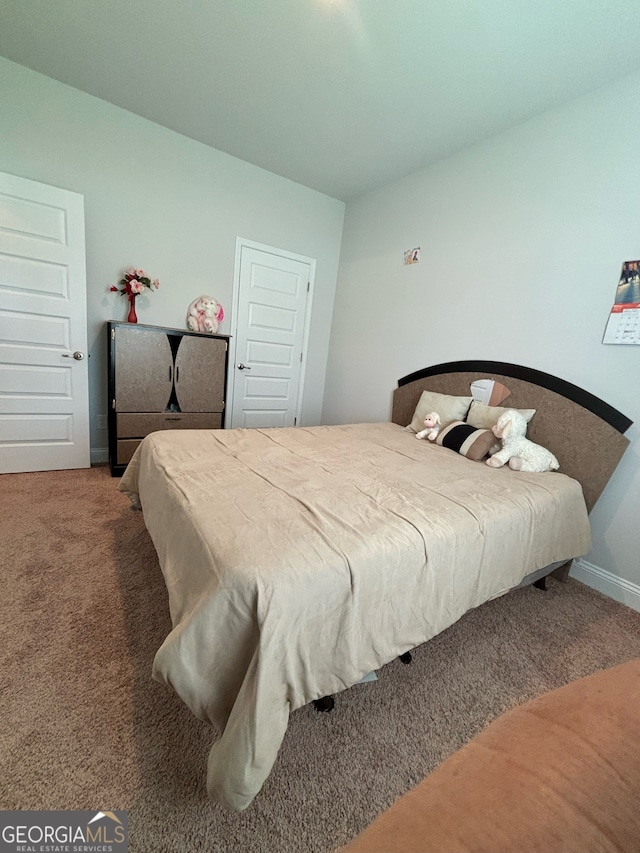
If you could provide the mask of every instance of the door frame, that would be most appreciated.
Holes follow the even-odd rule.
[[[243,248],[248,248],[279,256],[309,265],[309,287],[304,322],[302,360],[300,366],[300,378],[295,411],[296,425],[301,426],[302,405],[308,357],[308,345],[310,334],[313,300],[315,286],[316,260],[312,258],[240,237],[236,237],[232,301],[229,348],[228,355],[227,398],[225,404],[225,428],[229,428],[231,424],[235,390],[235,382],[238,312],[240,289],[241,256]]]

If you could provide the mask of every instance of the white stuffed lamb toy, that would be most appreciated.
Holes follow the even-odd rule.
[[[416,439],[424,439],[426,438],[431,441],[434,441],[437,437],[440,431],[441,419],[437,412],[431,412],[426,415],[424,422],[425,428],[416,434]]]
[[[525,438],[527,421],[521,413],[513,409],[507,409],[500,417],[492,429],[494,435],[502,441],[502,448],[486,460],[486,464],[493,467],[500,467],[508,462],[510,469],[528,472],[543,472],[559,469],[559,463],[555,456],[545,448]]]

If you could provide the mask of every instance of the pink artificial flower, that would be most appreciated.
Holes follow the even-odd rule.
[[[144,290],[144,285],[140,282],[135,279],[129,282],[130,288],[132,293],[137,294],[141,294]]]
[[[137,274],[135,269],[134,268],[130,268],[130,269],[126,271],[125,275],[135,277],[136,275]]]
[[[115,286],[111,286],[110,289],[111,292],[118,292],[118,288]]]
[[[158,279],[154,279],[151,284],[151,288],[155,290],[156,290],[159,288],[160,284]]]
[[[147,277],[146,273],[142,269],[138,269],[134,271],[137,278],[143,278]]]

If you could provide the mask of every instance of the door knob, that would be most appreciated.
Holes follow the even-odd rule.
[[[242,363],[238,363],[236,367],[240,370],[249,370],[252,368]]]
[[[73,358],[78,361],[82,360],[84,357],[84,353],[83,353],[79,351],[76,351],[72,354],[63,354],[63,356],[61,357]]]

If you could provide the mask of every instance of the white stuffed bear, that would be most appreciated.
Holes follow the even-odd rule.
[[[545,448],[525,438],[527,424],[526,420],[521,413],[513,409],[507,409],[500,417],[492,429],[494,435],[502,441],[502,448],[486,460],[486,464],[493,467],[500,467],[508,462],[510,468],[527,472],[544,472],[559,469],[559,463],[555,456]]]
[[[187,328],[191,331],[197,332],[216,333],[219,327],[219,323],[224,319],[224,311],[221,305],[213,298],[209,296],[200,296],[191,303],[188,309],[186,321]]]
[[[424,439],[426,438],[431,441],[434,441],[437,437],[440,431],[441,419],[437,412],[431,412],[426,415],[424,421],[425,429],[416,434],[416,439]]]

